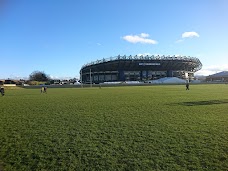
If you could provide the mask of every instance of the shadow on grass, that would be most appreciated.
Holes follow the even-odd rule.
[[[228,103],[228,99],[225,99],[221,100],[215,100],[201,101],[186,102],[176,103],[173,104],[175,105],[180,105],[187,106],[191,106],[206,105],[213,105],[220,104],[224,104]]]
[[[31,96],[38,95],[36,94],[6,94],[2,97],[8,97],[11,96],[9,97],[14,96]],[[39,94],[43,95],[41,93],[37,93]]]
[[[3,171],[3,165],[1,161],[0,162],[0,171]]]

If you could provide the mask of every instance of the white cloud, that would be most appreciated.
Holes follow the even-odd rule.
[[[147,38],[145,37],[149,37],[149,34],[143,33],[139,34],[141,35],[127,35],[123,37],[123,39],[131,43],[136,43],[151,44],[157,44],[157,41]]]
[[[206,76],[214,74],[220,72],[224,71],[228,71],[228,64],[223,64],[225,65],[215,65],[207,66],[203,67],[200,71],[196,72],[195,75],[201,75]]]
[[[144,38],[149,37],[149,34],[145,33],[141,33],[140,36]]]
[[[187,38],[199,37],[199,34],[196,32],[184,32],[182,35],[182,39],[180,39],[174,42],[176,43],[180,43],[184,41],[186,37]]]
[[[185,32],[182,34],[182,38],[188,38],[195,37],[199,37],[199,34],[195,32]]]

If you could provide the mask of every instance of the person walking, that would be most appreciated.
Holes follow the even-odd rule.
[[[2,96],[6,95],[5,94],[5,92],[4,87],[1,87],[0,90]]]
[[[41,93],[43,93],[43,85],[40,90]]]
[[[186,81],[186,90],[189,90],[189,81]]]
[[[44,93],[47,93],[47,87],[44,87]]]

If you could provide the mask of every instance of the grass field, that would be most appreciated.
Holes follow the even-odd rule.
[[[171,85],[165,86],[118,87],[94,88],[66,88],[62,89],[52,88],[48,89],[48,94],[40,94],[39,89],[30,89],[8,90],[5,96],[0,98],[0,170],[29,170],[113,170],[224,170],[228,170],[228,85],[190,85],[190,91],[186,91],[184,85]]]

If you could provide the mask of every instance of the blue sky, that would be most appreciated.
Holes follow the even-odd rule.
[[[228,69],[228,0],[64,0],[0,0],[0,61],[1,65],[0,78],[20,78],[27,77],[35,70],[43,71],[54,78],[79,77],[79,72],[82,65],[96,60],[119,55],[157,54],[164,55],[183,55],[196,57],[200,59],[203,65],[203,69],[196,74],[201,75],[207,75]]]

